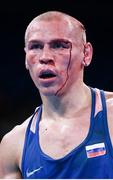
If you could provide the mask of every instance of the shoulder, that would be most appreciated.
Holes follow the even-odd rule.
[[[25,136],[26,130],[31,119],[32,119],[32,124],[34,124],[37,119],[38,114],[38,110],[39,108],[38,106],[35,110],[35,112],[25,120],[22,124],[18,125],[17,125],[9,132],[4,136],[1,142],[1,144],[2,144],[7,141],[10,143],[13,143],[13,141],[11,140],[17,140],[19,141],[14,142],[14,146],[15,144],[16,146],[16,142],[19,144],[20,141],[23,141]]]
[[[21,162],[23,151],[24,144],[26,131],[31,119],[32,119],[32,124],[31,122],[32,129],[30,126],[30,130],[33,130],[36,128],[34,127],[36,123],[38,114],[38,108],[39,110],[38,106],[35,110],[35,113],[33,114],[20,125],[15,126],[11,131],[4,136],[1,142],[0,147],[0,178],[13,179],[21,178]]]
[[[23,151],[23,149],[25,138],[26,132],[28,125],[29,124],[31,119],[32,119],[32,121],[30,129],[31,131],[35,131],[35,126],[37,121],[38,111],[39,107],[38,106],[35,110],[35,112],[21,124],[16,126],[9,132],[4,136],[1,142],[0,149],[2,149],[2,153],[4,154],[13,155],[13,160],[16,159],[17,163],[18,164],[20,165],[22,155]],[[9,148],[10,146],[10,150]]]
[[[110,118],[112,116],[113,118],[113,92],[105,91],[104,92],[106,100],[107,110],[107,116],[108,114]]]
[[[7,177],[7,174],[10,178],[10,174],[17,174],[14,172],[18,172],[20,168],[20,162],[22,154],[24,142],[25,137],[25,133],[29,122],[30,120],[30,116],[28,119],[24,121],[21,125],[18,125],[15,127],[8,133],[4,136],[1,142],[0,147],[0,165],[1,163],[0,170],[0,174],[2,171],[2,177]],[[14,177],[16,177],[15,175]]]
[[[14,143],[15,145],[16,141],[15,144],[12,140],[16,139],[20,139],[25,133],[27,127],[30,120],[30,116],[29,118],[25,120],[22,124],[18,125],[17,125],[9,132],[4,136],[1,142],[1,144],[3,144],[8,141],[10,143]]]
[[[105,95],[106,99],[107,107],[108,110],[112,110],[113,108],[113,92],[111,92],[105,91]]]
[[[113,100],[113,92],[108,91],[104,91],[106,98],[106,100]]]
[[[107,111],[107,119],[108,117],[109,122],[113,122],[113,92],[107,91],[103,91],[105,96]],[[99,102],[98,100],[97,103],[101,102],[100,97],[100,90],[98,89],[96,89],[96,94],[98,98],[97,97],[97,101],[99,98]]]

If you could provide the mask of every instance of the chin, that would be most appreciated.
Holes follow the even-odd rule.
[[[43,96],[55,96],[56,95],[56,91],[54,90],[49,90],[49,88],[46,90],[40,90],[40,94]]]
[[[64,95],[65,93],[65,92],[64,88],[60,88],[63,86],[55,86],[49,87],[51,86],[47,87],[43,87],[41,86],[37,88],[39,89],[39,91],[42,96],[48,96],[48,97],[52,96],[50,97],[54,96],[58,97]]]
[[[60,97],[65,95],[65,92],[56,90],[57,91],[53,90],[54,91],[50,90],[52,91],[48,90],[46,91],[40,91],[40,93],[42,96],[49,97]]]

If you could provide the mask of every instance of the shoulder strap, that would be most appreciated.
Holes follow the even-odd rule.
[[[40,107],[38,108],[36,108],[34,113],[33,114],[30,118],[29,123],[26,129],[25,137],[23,150],[22,154],[21,169],[23,173],[24,171],[24,165],[26,154],[27,149],[29,145],[29,143],[33,137],[32,135],[35,133],[31,130],[32,128],[33,121],[36,114],[40,109]],[[36,129],[36,126],[35,127]]]
[[[108,122],[107,121],[107,111],[106,102],[105,95],[103,90],[100,90],[101,99],[102,103],[103,117],[104,121]]]
[[[40,105],[39,107],[37,107],[33,115],[32,116],[32,122],[30,128],[30,129],[34,134],[36,130],[36,126],[37,122],[39,119],[41,113],[41,109],[42,109]]]
[[[91,89],[92,101],[91,114],[91,118],[93,118],[95,113],[95,109],[96,99],[96,93],[94,89],[95,88],[89,88]]]

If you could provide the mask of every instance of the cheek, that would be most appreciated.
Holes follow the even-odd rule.
[[[66,76],[67,78],[67,74],[69,69],[71,59],[70,58],[70,54],[69,53],[67,54],[66,55],[61,57],[61,56],[58,57],[56,62],[56,66],[59,72],[60,78],[61,76],[64,80]]]
[[[31,78],[34,79],[36,75],[37,67],[37,63],[36,65],[37,60],[36,55],[35,55],[32,53],[27,53],[26,56],[26,64],[27,68],[29,71]]]
[[[73,51],[71,55],[71,61],[70,66],[73,66],[71,67],[76,66],[80,66],[80,68],[84,57],[84,55],[83,51],[79,50],[80,51],[74,51],[76,52]]]
[[[68,69],[68,63],[69,65],[68,61],[66,64],[66,62],[62,63],[64,62],[60,63],[57,67],[57,68],[59,72],[60,77],[62,77],[62,78],[66,76]]]
[[[57,61],[56,62],[56,66],[60,69],[61,69],[62,72],[66,70],[68,67],[70,63],[70,56],[69,53],[66,57],[65,55],[62,59],[61,57],[57,58],[59,60]]]
[[[30,66],[36,63],[37,61],[37,56],[33,53],[27,53],[26,55],[26,59],[29,66]]]

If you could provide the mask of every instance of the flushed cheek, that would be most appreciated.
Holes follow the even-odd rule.
[[[57,66],[59,70],[61,75],[66,75],[66,74],[69,69],[69,68],[71,61],[70,59],[65,59],[64,61]]]
[[[31,53],[30,53],[26,55],[26,57],[28,65],[32,65],[36,63],[37,61],[38,63],[38,59],[36,55]]]
[[[67,68],[64,69],[59,72],[59,76],[61,79],[65,79],[65,78],[67,75]]]

